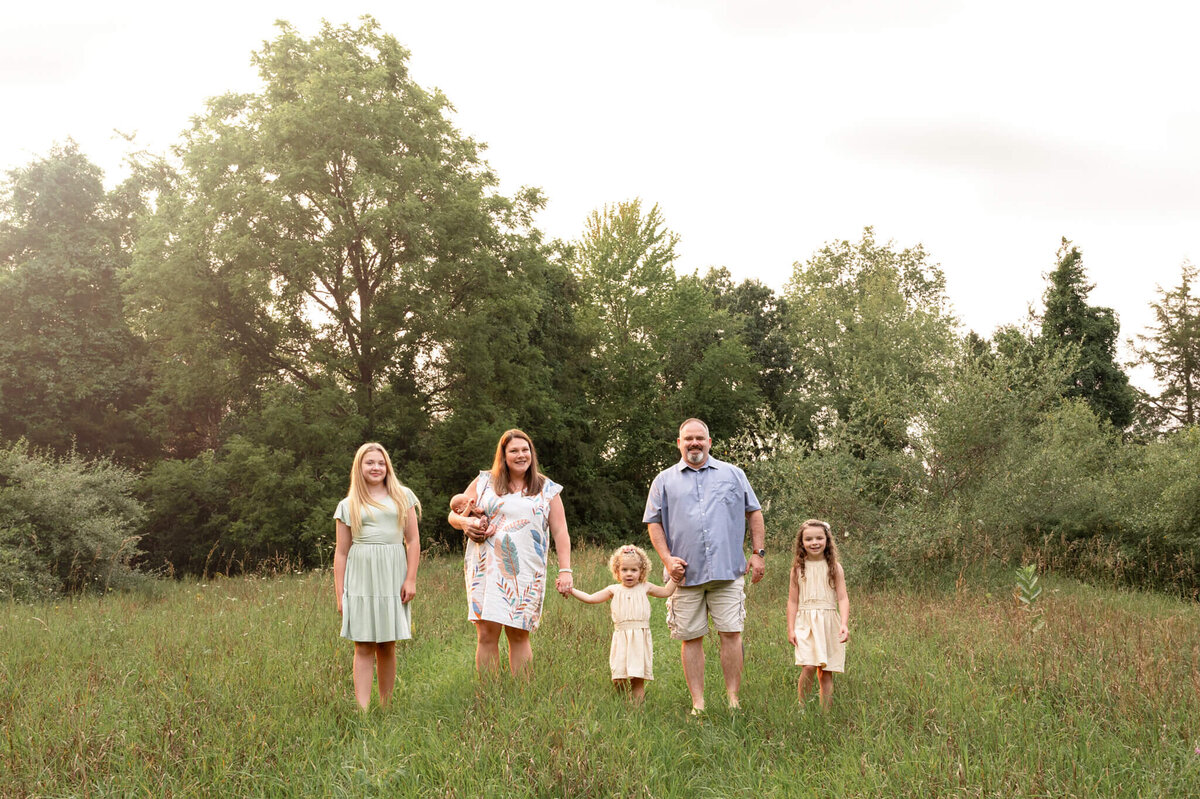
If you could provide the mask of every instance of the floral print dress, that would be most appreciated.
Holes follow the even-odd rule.
[[[535,630],[540,621],[546,587],[547,559],[550,544],[549,513],[551,500],[561,492],[562,486],[545,477],[542,492],[532,496],[511,493],[500,496],[493,491],[490,471],[482,471],[476,481],[477,504],[497,526],[497,533],[482,542],[467,540],[464,571],[468,600],[468,618],[473,622],[488,621],[526,630]]]

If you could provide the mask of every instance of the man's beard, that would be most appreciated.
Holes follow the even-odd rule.
[[[701,449],[694,449],[688,451],[686,455],[686,460],[693,465],[697,465],[704,461],[705,455],[704,451]]]

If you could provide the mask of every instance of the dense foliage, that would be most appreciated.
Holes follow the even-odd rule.
[[[74,452],[56,456],[32,450],[23,439],[0,449],[0,597],[30,599],[88,590],[99,591],[127,587],[138,579],[131,566],[137,555],[144,509],[134,494],[138,482],[135,474],[106,460],[90,460]]]
[[[440,522],[448,497],[489,464],[500,432],[516,425],[533,434],[543,470],[565,486],[572,535],[602,543],[639,537],[644,493],[653,473],[675,458],[676,425],[690,415],[709,421],[720,453],[746,465],[767,504],[772,547],[786,546],[799,520],[820,515],[859,541],[863,575],[902,575],[932,560],[1034,559],[1096,578],[1169,586],[1194,596],[1200,583],[1200,522],[1195,408],[1200,337],[1191,267],[1155,307],[1159,320],[1138,351],[1165,388],[1140,402],[1114,358],[1119,326],[1111,309],[1092,307],[1081,252],[1065,240],[1048,278],[1039,330],[1003,327],[989,339],[959,330],[940,269],[920,245],[901,248],[865,229],[859,241],[833,241],[799,264],[781,294],[754,280],[736,283],[724,267],[689,275],[676,271],[678,239],[661,208],[635,200],[604,204],[587,218],[576,241],[545,241],[532,220],[545,200],[535,188],[503,195],[478,143],[453,127],[449,99],[412,81],[405,49],[368,19],[359,27],[326,27],[309,40],[287,25],[253,57],[263,88],[211,99],[169,158],[141,157],[129,181],[106,193],[99,170],[70,144],[7,176],[0,201],[0,438],[29,441],[6,449],[0,572],[7,593],[28,595],[106,585],[127,572],[137,545],[143,567],[178,573],[230,572],[275,559],[312,566],[329,561],[332,508],[346,488],[351,453],[364,440],[380,440],[425,507],[424,539],[454,548],[460,538]],[[97,532],[47,515],[33,499],[68,491],[65,507],[101,503]],[[62,476],[31,483],[33,472]]]

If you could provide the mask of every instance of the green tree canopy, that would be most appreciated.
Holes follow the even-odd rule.
[[[597,475],[608,489],[609,497],[596,500],[610,510],[609,519],[622,526],[637,523],[647,487],[655,472],[676,456],[672,445],[679,422],[690,416],[704,417],[717,439],[737,435],[762,407],[752,355],[740,339],[741,323],[728,312],[714,308],[714,297],[698,276],[677,277],[674,267],[678,237],[669,230],[657,205],[646,210],[637,199],[606,206],[590,215],[574,253],[573,268],[579,286],[580,305],[576,318],[589,363],[585,393],[587,412],[598,462]]]
[[[520,287],[530,261],[539,264],[543,258],[529,219],[542,200],[532,189],[510,199],[496,193],[496,178],[480,157],[480,146],[452,127],[448,99],[413,82],[407,70],[408,52],[367,17],[359,28],[325,26],[309,41],[287,25],[253,57],[264,86],[258,93],[225,95],[211,100],[179,146],[180,169],[168,173],[140,239],[132,282],[140,326],[159,348],[164,384],[182,386],[181,395],[214,385],[229,387],[215,403],[226,408],[268,381],[281,379],[314,389],[330,384],[345,389],[369,436],[391,432],[411,442],[431,420],[455,408],[456,388],[469,378],[495,384],[490,365],[474,376],[474,365],[507,362],[496,349],[519,350],[538,309],[534,298]]]
[[[102,173],[70,142],[24,168],[11,171],[0,189],[0,366],[0,436],[11,439],[25,436],[32,444],[65,453],[75,447],[88,453],[112,455],[127,460],[146,456],[149,445],[136,411],[146,392],[142,345],[126,324],[119,279],[129,260],[122,247],[123,223],[108,201],[101,181]]]
[[[925,398],[935,389],[956,348],[956,322],[946,298],[944,277],[938,265],[929,264],[922,246],[897,251],[891,243],[879,243],[868,226],[859,242],[841,241],[824,246],[804,265],[797,263],[785,293],[790,315],[788,329],[795,366],[801,375],[794,407],[807,410],[797,432],[813,441],[820,430],[849,426],[861,441],[871,440],[891,449],[903,447],[908,441],[908,425],[919,413]]]

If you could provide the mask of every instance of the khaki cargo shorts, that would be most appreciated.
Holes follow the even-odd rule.
[[[667,623],[672,638],[684,641],[702,637],[708,633],[708,618],[710,614],[717,632],[741,632],[744,626],[745,612],[744,576],[733,580],[714,581],[693,587],[678,587],[667,603]]]

